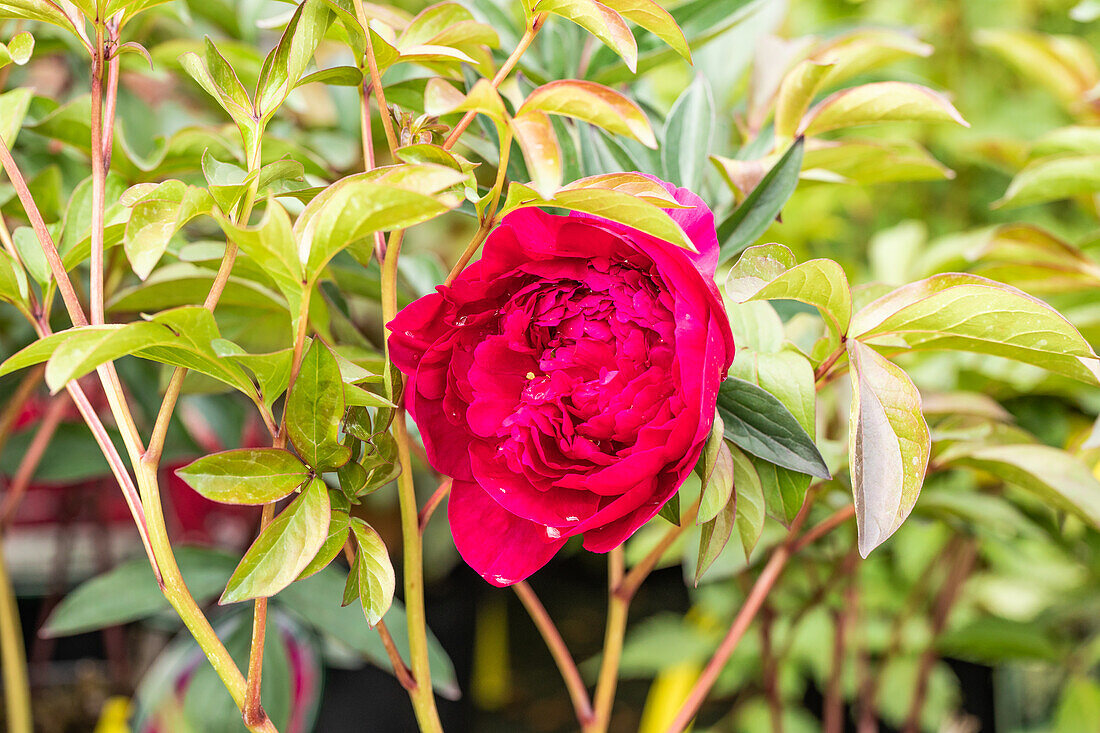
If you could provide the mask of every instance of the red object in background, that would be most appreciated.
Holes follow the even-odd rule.
[[[105,470],[104,475],[75,483],[35,482],[31,484],[14,517],[13,530],[34,527],[37,531],[53,525],[69,525],[75,522],[92,522],[110,527],[112,531],[132,533],[136,543],[137,537],[131,513],[113,477]],[[167,523],[174,542],[214,545],[239,549],[249,541],[259,520],[259,512],[256,508],[221,504],[208,500],[192,490],[174,472],[192,460],[188,458],[162,464],[160,476],[160,486]],[[28,402],[15,422],[15,432],[35,431],[51,398],[37,395]],[[193,413],[184,422],[203,447],[211,452],[221,449],[211,431],[203,429],[201,418]],[[107,409],[105,397],[95,382],[89,381],[86,390],[90,401],[101,413]],[[64,423],[84,423],[71,402],[63,418]],[[258,436],[250,429],[244,442],[258,444]],[[4,476],[5,485],[12,478]]]

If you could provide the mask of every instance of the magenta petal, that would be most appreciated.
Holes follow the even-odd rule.
[[[456,548],[465,561],[488,582],[499,587],[504,587],[525,579],[545,565],[562,546],[567,539],[552,539],[545,526],[530,522],[507,512],[498,504],[476,483],[456,480],[452,486],[448,509],[449,519]]]

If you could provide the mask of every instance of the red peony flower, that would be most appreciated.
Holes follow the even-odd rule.
[[[533,208],[510,213],[486,241],[482,259],[467,268],[453,284],[410,304],[390,323],[392,360],[407,377],[407,406],[420,429],[431,465],[454,478],[448,513],[456,546],[465,561],[493,585],[504,586],[524,579],[544,565],[571,536],[583,534],[585,549],[603,553],[615,548],[657,513],[691,472],[711,431],[717,392],[734,357],[733,338],[714,279],[718,250],[713,214],[696,194],[661,182],[685,209],[668,210],[698,249],[698,255],[624,225],[586,215],[555,216]]]

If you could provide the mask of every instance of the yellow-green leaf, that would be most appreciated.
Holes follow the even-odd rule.
[[[562,80],[548,83],[531,92],[516,114],[534,110],[572,117],[600,127],[610,132],[631,138],[651,148],[656,148],[656,139],[645,113],[636,104],[615,90],[593,82],[578,80]]]
[[[296,579],[319,552],[327,538],[331,511],[327,486],[318,478],[314,478],[291,504],[278,515],[260,534],[246,553],[231,577],[219,602],[223,605],[276,594]]]
[[[916,122],[954,122],[965,127],[969,126],[952,104],[941,94],[921,85],[892,81],[867,84],[839,91],[820,102],[803,119],[798,133],[810,136],[833,130],[895,121]]]

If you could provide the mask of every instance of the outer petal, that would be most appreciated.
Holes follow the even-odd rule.
[[[476,483],[456,480],[452,486],[448,508],[449,520],[456,547],[464,560],[488,582],[499,587],[504,587],[525,579],[546,564],[567,540],[550,538],[545,526],[533,523],[509,513],[498,504]]]
[[[661,180],[652,175],[644,174],[648,178],[662,185],[674,198],[679,203],[693,208],[666,210],[673,220],[678,223],[698,250],[698,254],[687,253],[697,268],[704,277],[713,278],[717,267],[719,250],[713,213],[704,201],[694,192],[685,188],[679,188],[672,184]]]

